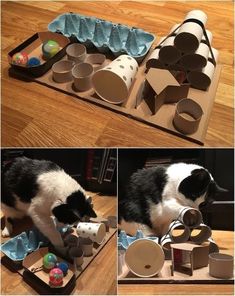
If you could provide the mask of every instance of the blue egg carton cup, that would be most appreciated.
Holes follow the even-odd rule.
[[[158,240],[158,237],[154,236],[148,236],[146,237],[141,230],[137,230],[136,234],[135,236],[131,236],[127,235],[125,231],[121,230],[119,235],[118,238],[118,250],[127,250],[130,244],[139,239],[145,238],[147,239],[154,240]]]
[[[12,260],[15,261],[21,261],[30,253],[38,249],[42,246],[47,246],[49,243],[48,239],[44,236],[36,229],[33,229],[27,232],[23,232],[20,234],[10,239],[6,242],[4,243],[0,246],[0,250],[8,257]]]
[[[155,35],[134,27],[130,27],[120,24],[115,24],[111,22],[92,17],[87,17],[79,14],[71,13],[67,13],[60,15],[48,25],[48,30],[52,32],[62,33],[65,36],[71,38],[75,37],[79,42],[84,44],[87,47],[95,46],[98,50],[100,52],[104,53],[110,51],[116,56],[123,54],[127,54],[138,60],[142,60],[149,50],[155,39]]]

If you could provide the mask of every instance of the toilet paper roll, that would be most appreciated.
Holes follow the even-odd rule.
[[[212,31],[206,30],[207,38],[208,36],[209,44],[213,43],[212,42],[213,36],[211,32]],[[201,42],[206,43],[207,43],[207,41],[205,35],[203,35],[202,38]]]
[[[78,267],[82,265],[84,261],[83,256],[84,258],[84,254],[83,251],[81,247],[73,247],[69,249],[69,254],[70,258],[74,260],[74,264]]]
[[[162,63],[159,59],[159,54],[160,48],[156,48],[151,54],[149,58],[146,63],[146,67],[147,69],[152,68],[160,68],[160,69],[164,67],[164,63]]]
[[[200,244],[208,240],[211,236],[212,232],[210,227],[202,223],[199,226],[193,229],[190,235],[190,240],[196,243]],[[196,231],[196,235],[195,233]]]
[[[135,76],[138,70],[138,65],[135,59],[130,56],[126,55],[121,55],[107,66],[102,69],[97,71],[93,76],[93,85],[96,92],[102,99],[110,103],[119,104],[125,101],[128,97],[130,89],[134,81]]]
[[[166,260],[167,259],[171,259],[171,243],[173,243],[171,236],[168,234],[167,234],[163,236],[162,237],[160,241],[160,245],[161,245],[164,252]]]
[[[125,261],[129,269],[136,275],[140,277],[150,277],[155,275],[159,273],[163,267],[165,256],[161,246],[154,241],[149,239],[143,238],[144,239],[139,239],[130,244],[126,251],[125,256]]]
[[[91,81],[94,71],[93,67],[91,64],[87,63],[80,63],[76,65],[75,65],[73,69],[72,70],[72,74],[74,82],[74,86],[76,90],[81,91],[85,91],[89,90],[92,86],[92,79]]]
[[[162,46],[159,51],[159,58],[162,63],[169,64],[175,64],[180,58],[181,54],[179,50],[174,46],[174,42],[175,38],[174,36],[170,36],[163,42]]]
[[[187,208],[183,208],[180,213],[179,218],[178,218],[182,223],[190,228],[194,228],[199,226],[201,224],[202,220],[202,216],[200,211],[194,208],[190,208],[186,207]]]
[[[182,243],[188,241],[188,240],[190,236],[190,232],[189,228],[182,223],[178,221],[173,221],[169,226],[169,230],[170,230],[169,234],[171,238],[174,243]]]
[[[191,134],[196,132],[199,126],[203,113],[203,111],[199,104],[192,100],[193,99],[183,99],[177,103],[176,108],[175,114],[173,119],[173,123],[176,129],[182,133],[187,134]]]
[[[210,86],[215,71],[215,67],[212,62],[211,63],[208,59],[206,66],[200,70],[194,70],[190,72],[187,74],[187,78],[189,82],[191,85],[192,86],[198,89],[205,90]]]
[[[87,238],[79,237],[79,245],[81,248],[84,254],[84,257],[88,257],[92,256],[93,252],[93,241],[89,238]]]
[[[184,53],[191,53],[196,51],[201,41],[203,35],[203,31],[202,27],[198,24],[193,22],[187,22],[182,25],[179,30],[176,36],[175,37],[174,43],[177,49]]]
[[[212,277],[225,279],[232,278],[233,276],[234,257],[230,255],[219,253],[213,253],[209,254],[209,273]]]
[[[180,63],[188,70],[194,70],[201,69],[206,66],[208,57],[209,55],[209,48],[207,44],[201,42],[198,48],[195,52],[195,53],[183,55],[180,60]]]
[[[205,26],[207,21],[207,17],[206,13],[205,13],[201,10],[193,10],[189,12],[188,12],[184,20],[184,21],[192,19],[195,19],[199,21]]]
[[[105,237],[106,231],[105,225],[102,223],[92,223],[80,222],[79,224],[78,222],[77,228],[76,230],[78,235],[83,238],[89,238],[93,241],[99,244],[101,244],[103,241]]]
[[[76,64],[79,63],[84,62],[84,61],[86,57],[87,52],[86,51],[86,47],[82,44],[76,43],[74,43],[67,46],[66,51],[66,55],[67,53],[68,60],[74,61]]]
[[[216,64],[218,61],[219,55],[219,51],[214,48],[211,48],[212,50],[213,55],[215,60],[215,64],[212,57],[211,52],[209,52],[209,54],[208,61],[209,61],[214,64],[215,67],[216,65]]]
[[[53,80],[58,83],[63,83],[67,82],[72,81],[72,70],[74,66],[74,62],[72,61],[66,60],[62,60],[57,62],[52,66],[52,70]]]

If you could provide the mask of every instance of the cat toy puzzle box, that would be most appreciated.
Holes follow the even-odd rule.
[[[114,224],[115,216],[110,216],[110,220],[101,217],[99,220],[79,223],[77,227],[68,229],[63,235],[64,242],[67,247],[63,253],[57,250],[52,246],[38,248],[28,254],[24,255],[24,259],[15,261],[9,258],[4,250],[5,257],[4,255],[1,259],[2,264],[14,272],[16,272],[22,276],[25,282],[29,284],[32,288],[40,294],[59,294],[66,295],[70,294],[75,287],[77,281],[83,272],[109,241],[116,233],[116,221]],[[51,265],[49,269],[45,269],[45,257],[47,255],[55,258],[56,264],[53,260],[53,268]],[[61,274],[55,275],[51,273],[53,272],[57,273],[60,267],[59,263],[67,267],[65,272],[62,265],[61,269],[63,270],[64,275],[62,276],[62,271],[59,270]],[[92,235],[93,242],[89,237],[89,228],[93,229]],[[11,250],[9,251],[16,253],[20,251],[19,248],[16,252],[12,248],[14,244],[10,244]],[[81,235],[78,228],[82,227],[83,231]],[[62,280],[58,284],[58,280]],[[50,263],[49,260],[47,265]]]
[[[72,96],[106,108],[197,143],[203,145],[205,138],[220,76],[221,66],[218,62],[218,51],[211,47],[212,34],[205,30],[205,25],[207,18],[203,12],[198,10],[189,12],[182,24],[178,25],[165,37],[153,46],[154,39],[152,35],[140,29],[127,27],[102,20],[84,17],[74,14],[66,14],[58,17],[48,27],[52,34],[60,33],[70,38],[73,44],[67,45],[62,49],[65,56],[59,58],[48,71],[38,78],[28,73],[23,66],[15,67],[12,60],[12,54],[8,55],[11,65],[9,74],[18,78],[38,83]],[[18,47],[23,51],[23,46]],[[92,33],[88,29],[88,23]],[[181,47],[186,44],[186,48]]]

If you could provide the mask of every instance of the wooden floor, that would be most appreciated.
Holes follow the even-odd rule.
[[[127,284],[118,284],[118,294],[121,295],[234,295],[234,285],[222,285],[208,284],[204,285],[194,284],[179,284],[175,285],[171,284],[144,284],[140,285],[136,284],[135,285]],[[218,245],[221,253],[228,254],[234,256],[234,233],[230,231],[213,231],[212,236],[215,241]]]
[[[205,145],[212,147],[233,146],[233,27],[233,2],[227,2],[173,2],[135,1],[127,2],[123,1],[65,2],[35,2],[1,2],[2,10],[2,146],[7,147],[11,146],[50,147],[100,146],[127,147],[155,146],[160,147],[176,147],[197,146],[197,145],[144,124],[74,98],[37,84],[18,81],[8,76],[8,68],[7,53],[36,32],[47,30],[47,25],[59,14],[71,11],[90,16],[94,16],[115,22],[135,26],[156,34],[158,38],[168,33],[173,24],[182,21],[186,13],[192,9],[203,9],[208,15],[207,28],[213,32],[213,46],[219,50],[220,58],[223,68],[212,114],[206,138]]]
[[[76,282],[76,287],[72,293],[76,295],[113,295],[117,293],[116,276],[117,278],[116,257],[116,235],[114,235],[81,275]],[[2,265],[1,268],[1,295],[33,295],[37,294],[29,285],[25,283],[20,275],[11,271]],[[116,198],[109,196],[94,196],[92,199],[94,204],[94,208],[97,214],[104,217],[111,215],[116,215]],[[30,227],[30,221],[26,218],[17,224],[16,232],[19,233]]]

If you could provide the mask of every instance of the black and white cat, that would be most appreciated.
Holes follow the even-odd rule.
[[[60,222],[66,224],[72,224],[80,220],[85,216],[96,217],[96,214],[92,208],[84,190],[78,183],[61,168],[53,162],[42,160],[33,160],[25,157],[15,158],[13,162],[6,166],[2,175],[2,190],[1,209],[5,216],[5,227],[2,232],[2,237],[10,236],[12,229],[11,218],[21,218],[26,215],[31,217],[35,225],[51,242],[54,246],[63,247],[63,242],[60,234],[56,229],[52,215]]]
[[[169,224],[178,217],[181,210],[185,207],[199,208],[199,206],[211,204],[217,192],[226,191],[218,186],[209,172],[204,168],[195,164],[178,163],[170,165],[168,168],[161,166],[154,167],[139,170],[131,176],[130,180],[125,190],[124,196],[119,196],[119,206],[118,210],[119,220],[119,228],[124,230],[129,234],[134,235],[137,229],[142,229],[145,235],[155,234],[161,236],[167,232]]]

